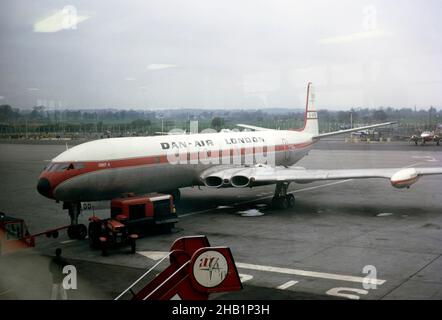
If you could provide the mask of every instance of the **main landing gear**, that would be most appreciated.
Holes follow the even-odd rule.
[[[276,184],[275,192],[274,195],[272,199],[272,207],[279,209],[284,209],[291,208],[295,206],[295,198],[293,194],[287,194],[287,190],[289,185],[289,183],[284,182],[280,182]]]
[[[81,212],[81,205],[80,203],[70,202],[65,202],[63,205],[63,209],[67,209],[70,217],[71,223],[69,227],[68,228],[67,233],[70,239],[77,239],[81,240],[85,238],[87,234],[87,227],[83,224],[79,224],[78,222],[78,218]]]

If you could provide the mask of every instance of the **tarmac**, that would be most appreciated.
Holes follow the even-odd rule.
[[[57,239],[37,238],[37,247],[0,258],[0,299],[49,299],[52,282],[47,265],[56,247],[62,248],[64,257],[78,269],[78,289],[68,291],[68,299],[112,299],[133,282],[167,252],[175,239],[184,236],[204,234],[213,246],[230,246],[244,287],[241,291],[212,295],[213,299],[442,299],[442,204],[441,200],[442,176],[428,176],[421,179],[409,189],[401,190],[393,188],[387,180],[377,179],[330,181],[307,184],[291,184],[290,189],[296,197],[296,205],[294,209],[275,210],[268,207],[275,186],[267,186],[250,189],[228,189],[188,188],[182,189],[182,199],[177,207],[180,219],[172,233],[150,235],[137,241],[137,254],[129,254],[127,247],[114,251],[107,257],[102,257],[100,252],[91,250],[87,241],[70,240],[64,232]],[[0,147],[0,211],[25,220],[32,233],[68,224],[68,217],[62,206],[38,194],[36,190],[37,179],[46,162],[65,150],[65,145],[2,143]],[[431,144],[420,146],[402,142],[368,143],[345,143],[341,140],[325,140],[318,143],[308,156],[296,165],[314,169],[375,168],[418,166],[442,166],[442,148]],[[81,215],[80,222],[87,223],[88,213]]]

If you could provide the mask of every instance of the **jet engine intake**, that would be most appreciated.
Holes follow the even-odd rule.
[[[209,176],[203,179],[204,182],[207,187],[218,188],[223,186],[223,178],[218,176],[212,175],[213,176]]]
[[[233,187],[241,188],[242,187],[248,187],[250,184],[250,178],[244,175],[236,175],[231,178],[231,183]]]

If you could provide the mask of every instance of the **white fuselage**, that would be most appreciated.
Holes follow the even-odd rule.
[[[241,132],[230,132],[184,135],[175,135],[144,137],[115,138],[91,141],[74,147],[57,156],[40,176],[49,181],[50,191],[46,196],[63,201],[89,201],[108,200],[120,196],[125,193],[143,194],[143,193],[168,191],[183,187],[202,184],[201,177],[205,170],[218,166],[252,165],[265,163],[276,166],[291,166],[306,155],[314,141],[311,134],[295,131],[245,131]]]

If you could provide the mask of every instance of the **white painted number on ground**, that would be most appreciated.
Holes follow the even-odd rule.
[[[243,284],[244,283],[248,281],[253,279],[253,276],[252,275],[244,274],[239,274],[240,280]]]
[[[364,295],[368,294],[368,291],[363,289],[352,288],[342,287],[337,287],[331,289],[326,292],[327,295],[333,296],[346,298],[354,300],[359,300],[360,298],[359,294],[360,295]]]

